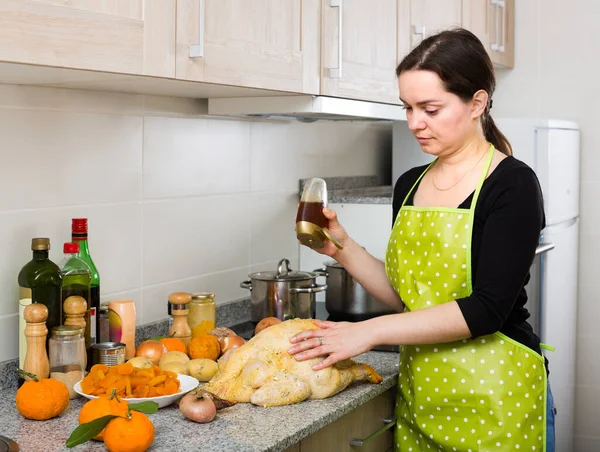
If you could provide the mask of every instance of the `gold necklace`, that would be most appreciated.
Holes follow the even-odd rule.
[[[450,186],[446,188],[439,188],[437,184],[435,182],[435,177],[433,173],[431,179],[435,189],[439,191],[447,191],[453,188],[454,187],[463,180],[466,176],[468,174],[475,168],[476,168],[483,158],[487,153],[487,151],[483,153],[482,154],[482,155],[472,168],[471,168],[464,173],[462,177],[461,177],[454,183]]]

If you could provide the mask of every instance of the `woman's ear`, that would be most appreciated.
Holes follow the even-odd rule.
[[[472,102],[472,118],[475,119],[481,117],[485,112],[487,108],[489,99],[488,93],[484,90],[479,90],[473,95]]]

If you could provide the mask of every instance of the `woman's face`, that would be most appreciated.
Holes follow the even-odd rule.
[[[415,136],[424,152],[436,156],[450,155],[463,147],[477,132],[479,125],[479,117],[475,115],[472,102],[464,102],[456,95],[446,91],[440,78],[434,72],[422,70],[413,70],[402,72],[398,79],[400,98],[405,107],[409,128]]]

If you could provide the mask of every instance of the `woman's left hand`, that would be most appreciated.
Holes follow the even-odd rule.
[[[372,336],[365,331],[365,327],[359,322],[355,323],[343,322],[320,321],[316,320],[315,323],[319,328],[302,332],[292,337],[289,342],[296,344],[287,350],[291,355],[295,355],[295,360],[302,361],[328,355],[326,359],[311,367],[316,371],[325,368],[345,359],[348,359],[369,351],[375,344],[371,344]]]

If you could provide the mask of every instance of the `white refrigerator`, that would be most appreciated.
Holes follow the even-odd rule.
[[[578,125],[568,121],[545,119],[518,118],[514,119],[499,119],[495,122],[511,143],[516,158],[526,163],[536,172],[542,188],[546,218],[546,226],[540,238],[541,246],[531,270],[531,280],[526,288],[529,298],[527,306],[532,315],[530,321],[543,343],[556,347],[555,351],[545,353],[549,361],[550,383],[558,413],[556,420],[556,452],[569,452],[573,451],[576,341],[579,221],[580,161],[580,134]],[[393,143],[393,181],[410,168],[430,162],[431,158],[422,152],[404,122],[394,124]]]

